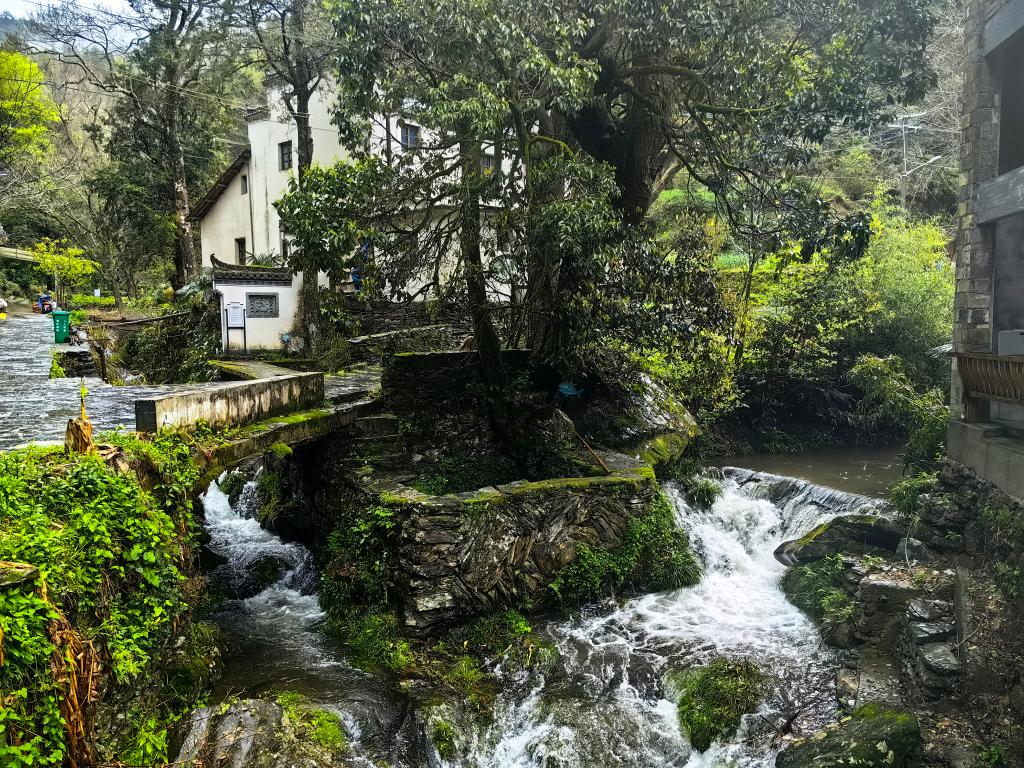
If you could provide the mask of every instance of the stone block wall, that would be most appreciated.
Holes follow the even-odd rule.
[[[472,398],[481,383],[479,372],[479,359],[476,352],[451,352],[401,353],[385,359],[381,385],[385,401],[391,406],[401,409],[429,409],[438,405],[455,403]],[[530,388],[554,391],[561,379],[554,371],[532,361],[529,350],[503,350],[502,357],[509,379],[513,381],[524,376]]]
[[[1008,0],[972,0],[967,21],[966,36],[965,81],[961,123],[962,135],[958,203],[958,230],[956,242],[956,293],[954,305],[954,352],[989,352],[992,347],[992,299],[993,253],[991,238],[977,223],[978,185],[995,178],[998,172],[998,85],[992,66],[983,55],[985,22],[1005,4]],[[962,388],[954,362],[953,389],[951,399],[954,419],[962,415]]]
[[[375,483],[368,489],[394,508],[402,509],[404,522],[399,552],[401,616],[406,633],[426,636],[471,617],[528,604],[538,609],[548,606],[555,597],[549,588],[561,569],[576,559],[578,548],[584,544],[596,550],[614,550],[622,544],[633,519],[644,515],[660,491],[650,467],[621,455],[605,452],[602,457],[613,473],[607,476],[556,479],[532,482],[523,481],[461,494],[431,497],[407,487],[385,481]]]

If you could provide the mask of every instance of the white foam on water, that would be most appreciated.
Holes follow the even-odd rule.
[[[815,625],[786,599],[778,584],[784,569],[773,557],[773,550],[785,540],[797,537],[822,521],[861,505],[867,500],[805,483],[794,483],[789,496],[777,504],[767,499],[767,493],[749,478],[725,480],[722,495],[709,510],[691,508],[674,485],[664,488],[706,569],[698,586],[629,600],[614,610],[554,624],[546,629],[562,655],[547,679],[536,673],[528,675],[530,694],[516,694],[523,684],[508,679],[496,705],[494,724],[473,740],[470,758],[463,764],[475,768],[587,768],[591,766],[635,766],[639,768],[769,768],[778,749],[770,723],[779,720],[794,707],[803,707],[796,726],[817,727],[835,711],[832,684],[837,666],[836,655],[823,648]],[[719,654],[753,659],[771,677],[771,690],[760,712],[747,716],[737,734],[702,754],[692,750],[680,730],[675,703],[663,680],[668,670],[702,664]]]

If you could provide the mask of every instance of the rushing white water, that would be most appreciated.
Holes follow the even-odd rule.
[[[814,624],[788,602],[778,586],[783,567],[772,556],[777,545],[802,534],[830,516],[875,504],[872,500],[788,479],[729,469],[721,498],[707,511],[691,508],[672,484],[665,488],[707,571],[697,587],[632,599],[611,611],[590,614],[546,628],[561,653],[559,664],[542,676],[534,671],[508,681],[497,704],[494,724],[472,740],[468,765],[477,768],[584,768],[588,766],[689,767],[741,766],[748,768],[770,767],[780,746],[776,726],[799,710],[793,729],[800,733],[815,729],[834,712],[834,679],[838,658],[822,646]],[[770,691],[760,711],[745,718],[738,734],[702,754],[692,750],[680,731],[673,699],[664,682],[665,672],[705,662],[718,655],[751,658],[771,677]]]
[[[775,547],[835,515],[877,505],[873,500],[787,478],[728,469],[722,497],[708,510],[691,508],[672,484],[665,488],[706,569],[703,580],[696,587],[650,595],[591,610],[571,620],[552,623],[543,629],[561,652],[552,669],[500,673],[502,687],[491,724],[482,726],[468,720],[459,727],[459,768],[725,768],[770,768],[781,745],[776,727],[796,712],[795,733],[814,731],[835,713],[834,679],[839,659],[822,645],[814,625],[786,600],[778,585],[783,569],[772,556]],[[251,586],[252,573],[278,563],[277,580],[248,598],[229,600],[216,616],[234,646],[224,688],[233,692],[297,687],[340,715],[356,751],[351,765],[438,766],[438,756],[421,748],[426,742],[405,702],[387,682],[351,668],[319,629],[323,616],[315,591],[316,581],[309,551],[263,530],[255,518],[255,483],[248,483],[235,508],[215,483],[204,497],[209,548],[224,559],[212,576],[239,591]],[[770,689],[759,712],[746,716],[738,733],[701,754],[692,749],[680,731],[673,694],[664,681],[668,672],[704,663],[719,654],[753,659],[770,677]]]
[[[354,768],[372,768],[378,765],[419,766],[420,740],[414,731],[415,721],[404,698],[394,690],[393,685],[348,665],[336,643],[321,630],[325,616],[316,593],[318,580],[309,550],[301,544],[285,541],[260,526],[256,516],[258,501],[255,481],[249,481],[234,507],[216,482],[203,495],[208,549],[223,560],[210,575],[213,582],[245,597],[226,600],[213,617],[224,630],[229,644],[220,692],[225,695],[259,695],[285,690],[299,691],[321,707],[338,715],[346,729],[350,750],[345,764]],[[270,572],[273,583],[266,585],[253,579]]]

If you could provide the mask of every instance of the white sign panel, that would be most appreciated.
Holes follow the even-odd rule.
[[[245,304],[240,302],[231,302],[226,305],[227,323],[227,328],[245,328]]]

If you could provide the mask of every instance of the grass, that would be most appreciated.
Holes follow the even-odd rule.
[[[845,568],[841,554],[810,563],[791,567],[784,575],[781,581],[781,587],[791,602],[810,616],[830,626],[839,624],[851,618],[856,610],[856,603],[845,589],[843,578]]]

